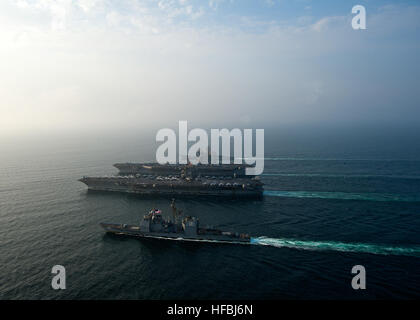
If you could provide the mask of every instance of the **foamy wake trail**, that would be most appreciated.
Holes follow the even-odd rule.
[[[336,192],[329,192],[307,191],[288,191],[268,190],[263,192],[265,196],[285,197],[294,198],[311,198],[330,199],[353,200],[380,201],[385,202],[389,201],[406,202],[420,202],[420,196],[408,195],[391,194],[373,193],[358,193]]]
[[[404,161],[413,162],[417,162],[420,160],[418,159],[408,159],[400,158],[402,159],[393,158],[395,159],[389,158],[390,159],[362,158],[316,158],[288,157],[264,157],[264,160],[269,161],[321,161],[319,162],[326,161],[341,161],[374,162],[406,162]],[[245,158],[239,158],[242,159],[247,159]],[[263,159],[261,158],[256,158],[259,159]]]
[[[398,179],[402,179],[419,180],[420,176],[416,175],[391,175],[369,174],[339,174],[317,173],[288,173],[272,172],[262,173],[262,176],[269,176],[276,177],[274,176],[285,177],[310,177],[333,178],[377,178]]]
[[[381,245],[361,243],[348,243],[328,241],[305,241],[301,240],[285,239],[262,237],[258,237],[256,238],[251,238],[251,244],[258,245],[271,246],[280,248],[285,247],[306,250],[335,251],[347,252],[366,253],[385,255],[400,255],[420,257],[420,246],[406,247],[400,247]]]

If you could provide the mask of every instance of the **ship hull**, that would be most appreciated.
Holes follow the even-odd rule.
[[[204,242],[227,243],[235,243],[250,244],[250,238],[233,237],[221,235],[202,235],[186,236],[180,233],[153,232],[141,232],[137,226],[128,225],[114,224],[100,223],[101,227],[108,233],[109,233],[121,236],[125,236],[149,239],[169,240],[186,241]]]
[[[87,177],[79,180],[87,185],[89,190],[94,191],[116,192],[133,194],[145,196],[157,196],[186,197],[191,196],[195,197],[200,196],[223,197],[236,198],[262,198],[263,193],[263,189],[261,185],[254,183],[254,184],[247,182],[249,186],[244,187],[240,184],[234,187],[229,187],[211,186],[210,183],[204,184],[201,182],[161,182],[138,179],[132,179],[119,177],[111,178],[91,178]]]

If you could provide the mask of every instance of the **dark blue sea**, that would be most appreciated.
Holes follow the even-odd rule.
[[[288,136],[285,132],[266,131],[265,171],[262,177],[266,192],[263,200],[177,199],[177,205],[187,213],[199,217],[201,222],[219,228],[252,234],[253,245],[222,244],[130,239],[107,235],[99,226],[99,222],[138,223],[140,217],[154,206],[169,214],[169,199],[144,199],[123,194],[90,193],[78,179],[85,175],[112,175],[118,172],[112,165],[117,162],[153,160],[155,150],[154,135],[101,135],[93,132],[85,135],[58,137],[46,134],[42,137],[22,137],[2,140],[0,159],[0,299],[403,299],[420,297],[420,149],[414,136],[407,140],[403,136],[371,134],[367,140],[363,132],[348,139],[333,132]],[[66,290],[51,289],[51,267],[62,264],[66,269]],[[353,290],[351,268],[362,264],[366,270],[366,290]]]

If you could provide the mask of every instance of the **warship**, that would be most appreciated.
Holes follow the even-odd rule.
[[[227,231],[223,231],[209,227],[200,228],[199,219],[195,217],[189,216],[182,217],[182,211],[175,208],[175,202],[173,199],[171,205],[174,219],[164,218],[161,211],[157,209],[152,210],[144,216],[139,225],[116,224],[108,223],[100,223],[100,226],[108,233],[125,236],[144,238],[149,238],[171,240],[194,241],[205,241],[231,243],[250,243],[251,239],[248,234],[241,234]]]
[[[222,164],[218,165],[208,164],[187,165],[177,164],[139,163],[117,163],[113,165],[119,170],[119,175],[134,175],[138,174],[145,175],[182,175],[194,177],[201,176],[218,176],[216,177],[225,176],[235,178],[252,178],[252,176],[246,174],[246,168],[252,166],[245,164]]]
[[[242,175],[243,166],[233,165],[211,166],[213,165],[180,165],[138,164],[115,164],[116,167],[120,169],[120,174],[114,176],[84,177],[79,180],[88,186],[88,189],[93,191],[122,192],[140,195],[155,196],[169,196],[173,197],[186,196],[210,196],[240,198],[261,198],[263,194],[263,184],[258,177]]]

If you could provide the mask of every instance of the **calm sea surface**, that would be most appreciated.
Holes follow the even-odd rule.
[[[154,206],[169,214],[169,201],[165,199],[147,199],[121,194],[88,193],[85,186],[77,180],[84,175],[111,175],[118,171],[111,165],[116,162],[153,160],[155,145],[146,142],[130,143],[125,140],[103,138],[46,143],[41,140],[28,140],[6,144],[0,157],[0,299],[288,299],[331,299],[420,298],[420,156],[415,155],[419,145],[411,146],[409,155],[401,151],[405,146],[389,149],[384,141],[374,147],[356,148],[349,141],[348,148],[337,142],[321,147],[273,136],[267,138],[265,170],[262,179],[267,193],[262,201],[199,199],[177,200],[178,206],[187,213],[199,217],[202,223],[229,230],[249,233],[254,237],[252,245],[219,244],[129,239],[106,235],[99,226],[99,222],[137,223],[142,215]],[[51,288],[51,267],[58,264],[65,266],[67,274],[67,290],[55,291]],[[367,289],[355,291],[351,287],[351,270],[354,265],[364,265],[367,272]]]

